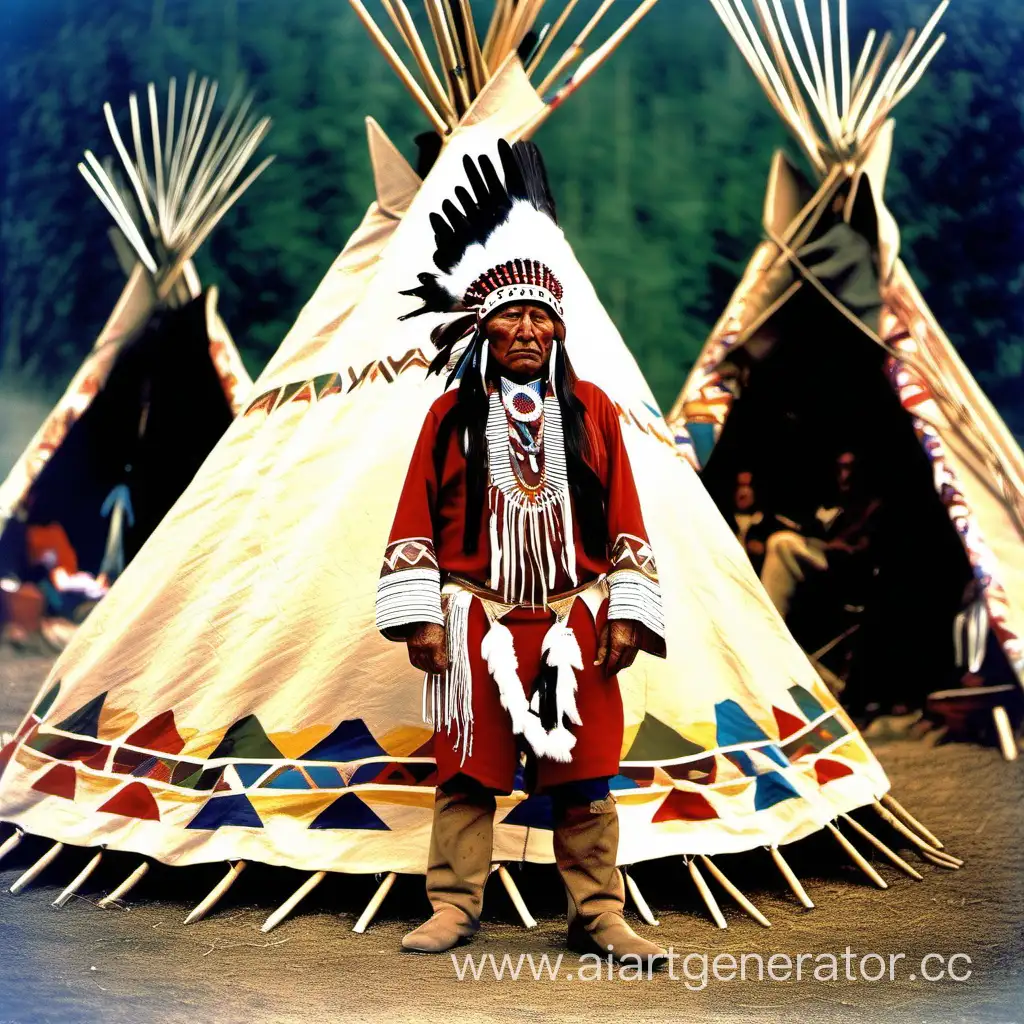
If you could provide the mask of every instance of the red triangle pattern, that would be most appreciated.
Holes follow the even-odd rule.
[[[815,762],[815,771],[817,782],[821,785],[842,777],[854,774],[853,769],[849,766],[841,762],[827,758],[818,758]]]
[[[84,759],[82,763],[91,768],[101,771],[105,771],[110,750],[110,746],[104,746],[94,754]]]
[[[44,775],[33,784],[32,788],[36,791],[72,800],[75,798],[76,780],[76,771],[72,765],[64,764],[56,764]]]
[[[675,789],[670,792],[653,817],[652,822],[677,820],[690,821],[711,820],[720,816],[703,794]]]
[[[138,819],[151,820],[160,820],[159,810],[152,793],[144,783],[134,782],[114,794],[99,810],[105,812]]]
[[[773,706],[773,713],[780,734],[780,738],[784,740],[800,730],[806,727],[807,723],[798,717],[777,707]]]
[[[178,754],[185,747],[185,741],[177,731],[173,711],[169,710],[159,715],[128,737],[127,744],[161,753]]]

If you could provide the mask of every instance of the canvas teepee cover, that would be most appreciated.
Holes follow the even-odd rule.
[[[926,581],[935,550],[910,553],[929,508],[922,503],[919,522],[904,524],[904,546],[894,573],[908,589],[903,611],[894,610],[887,643],[892,651],[909,640],[901,622],[940,585],[956,591],[940,632],[930,617],[928,644],[954,646],[950,628],[961,587],[973,576],[980,596],[970,612],[978,623],[973,653],[960,652],[961,668],[1024,679],[1024,455],[935,320],[898,256],[899,232],[883,198],[893,134],[892,110],[917,82],[945,37],[929,42],[947,4],[943,2],[915,40],[913,33],[887,66],[888,37],[874,50],[872,32],[855,67],[850,59],[843,3],[834,41],[826,18],[820,47],[807,28],[802,52],[787,21],[758,2],[763,32],[758,32],[740,0],[711,0],[778,111],[795,134],[820,177],[814,186],[779,152],[773,163],[764,207],[765,234],[730,301],[706,343],[667,420],[690,453],[695,445],[707,468],[706,483],[727,504],[731,497],[721,469],[751,468],[761,446],[760,462],[776,471],[787,454],[753,409],[767,400],[755,394],[757,374],[787,361],[771,380],[777,390],[801,391],[793,406],[822,412],[818,425],[847,418],[840,431],[848,447],[870,447],[876,434],[875,459],[892,462],[889,473],[921,475],[942,521],[953,525],[927,534],[948,550],[946,534],[960,537],[948,554],[949,574],[962,572],[965,579]],[[741,428],[730,415],[746,398],[748,422]],[[858,351],[860,364],[873,360],[871,374],[861,375],[848,357]],[[994,637],[983,665],[985,623]],[[885,396],[866,393],[877,382]],[[840,72],[834,72],[833,46]]]
[[[394,508],[422,418],[442,385],[428,378],[430,316],[398,321],[416,302],[398,295],[434,250],[428,216],[461,180],[463,154],[493,153],[497,136],[518,137],[543,106],[513,53],[462,117],[428,177],[414,190],[412,172],[371,126],[379,182],[385,153],[388,183],[351,241],[234,424],[146,548],[65,653],[12,744],[3,752],[0,816],[23,829],[70,843],[132,850],[176,865],[243,858],[314,871],[424,871],[433,800],[432,734],[421,718],[421,675],[410,667],[404,647],[384,641],[373,624],[376,582]],[[679,455],[639,370],[578,265],[563,283],[587,329],[570,342],[577,371],[606,390],[618,407],[663,581],[669,653],[666,662],[643,657],[621,679],[627,719],[621,773],[612,783],[623,821],[620,861],[626,863],[678,853],[726,853],[799,840],[845,811],[870,803],[888,790],[886,775],[789,636],[692,469]],[[494,859],[552,861],[547,802],[520,792],[500,799]]]
[[[78,552],[82,567],[96,573],[107,554],[108,522],[100,512],[109,491],[125,486],[132,504],[119,528],[130,558],[170,507],[247,398],[251,382],[229,332],[217,312],[217,289],[203,291],[191,258],[219,220],[267,164],[266,160],[239,183],[250,157],[269,128],[269,121],[249,117],[252,99],[235,93],[208,135],[218,84],[191,77],[181,98],[171,80],[163,125],[154,86],[148,92],[150,123],[143,125],[136,96],[130,98],[132,154],[128,152],[109,104],[103,108],[127,183],[89,153],[78,167],[114,219],[111,238],[129,278],[115,308],[77,374],[0,487],[0,574],[18,559],[18,538],[3,534],[30,497],[34,513],[62,522]],[[156,147],[147,154],[142,129]],[[175,121],[176,98],[182,105]]]

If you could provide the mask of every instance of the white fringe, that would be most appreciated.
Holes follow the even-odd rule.
[[[574,670],[582,671],[583,667],[581,651],[573,630],[564,621],[556,621],[547,632],[542,644],[542,655],[546,657],[547,664],[557,670],[556,701],[560,722],[563,715],[576,726],[582,725],[576,701],[578,681]]]
[[[494,621],[482,641],[481,653],[497,686],[502,706],[510,715],[513,732],[524,737],[537,756],[563,763],[570,763],[577,738],[563,725],[563,715],[578,726],[582,725],[575,699],[577,682],[573,668],[582,669],[582,656],[573,631],[562,622],[555,622],[545,636],[542,646],[543,652],[549,653],[548,664],[557,669],[556,697],[557,725],[550,732],[544,729],[538,714],[539,694],[534,696],[533,709],[527,700],[518,670],[518,660],[511,631],[502,623]]]
[[[473,752],[472,677],[469,660],[468,627],[469,613],[473,598],[472,592],[459,589],[449,595],[446,614],[446,634],[449,665],[445,676],[427,674],[424,680],[423,717],[433,728],[435,732],[446,732],[455,728],[455,749],[462,747],[462,765]]]

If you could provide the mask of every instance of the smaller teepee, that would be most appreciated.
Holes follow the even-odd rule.
[[[929,692],[969,682],[972,703],[1020,704],[1018,685],[1024,675],[1024,455],[938,325],[898,257],[899,231],[882,198],[893,138],[892,111],[919,80],[946,37],[932,35],[948,3],[942,2],[919,34],[910,32],[894,57],[887,34],[876,48],[872,31],[854,64],[843,1],[837,19],[823,2],[820,43],[799,0],[799,29],[791,25],[781,4],[755,0],[759,31],[743,0],[711,0],[726,27],[818,175],[813,184],[780,151],[773,161],[764,208],[765,235],[667,419],[682,443],[703,462],[703,480],[724,513],[731,514],[738,473],[751,473],[761,502],[807,526],[837,454],[853,452],[885,510],[873,546],[873,577],[824,629],[794,605],[789,623],[807,650],[850,677],[846,697],[862,706],[921,705]],[[1003,714],[996,714],[1007,753],[1016,752]]]
[[[252,156],[271,124],[251,114],[252,98],[237,89],[213,123],[218,83],[190,75],[182,97],[171,79],[162,117],[155,86],[148,85],[148,125],[135,95],[130,96],[130,136],[122,136],[109,103],[103,109],[124,178],[88,151],[78,169],[116,222],[110,236],[128,279],[112,313],[81,367],[0,487],[0,576],[18,581],[26,571],[26,523],[59,523],[68,537],[78,569],[116,578],[180,495],[239,410],[252,383],[217,309],[217,288],[203,290],[191,259],[213,228],[273,158],[268,158],[246,174]]]

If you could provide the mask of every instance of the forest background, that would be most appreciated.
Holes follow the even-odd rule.
[[[222,312],[254,377],[276,348],[373,197],[362,118],[371,114],[414,161],[414,137],[428,127],[344,0],[3,0],[0,33],[0,400],[26,437],[73,373],[111,309],[124,281],[106,237],[108,216],[74,168],[86,147],[104,155],[112,151],[101,110],[107,100],[123,115],[129,92],[194,70],[229,84],[243,74],[275,124],[264,148],[278,158],[216,231],[197,261],[203,281],[220,286]],[[799,155],[706,0],[663,0],[603,68],[539,132],[565,231],[666,410],[761,236],[760,213],[771,152],[780,145]],[[902,229],[902,253],[939,320],[1018,437],[1024,436],[1024,10],[1020,0],[954,0],[942,23],[950,39],[912,96],[900,107],[887,199]],[[855,51],[868,28],[904,30],[925,23],[933,4],[916,0],[851,0],[851,34]],[[567,31],[594,12],[598,0],[582,0]],[[607,17],[610,28],[634,5],[621,0]],[[482,19],[493,4],[473,1]]]

